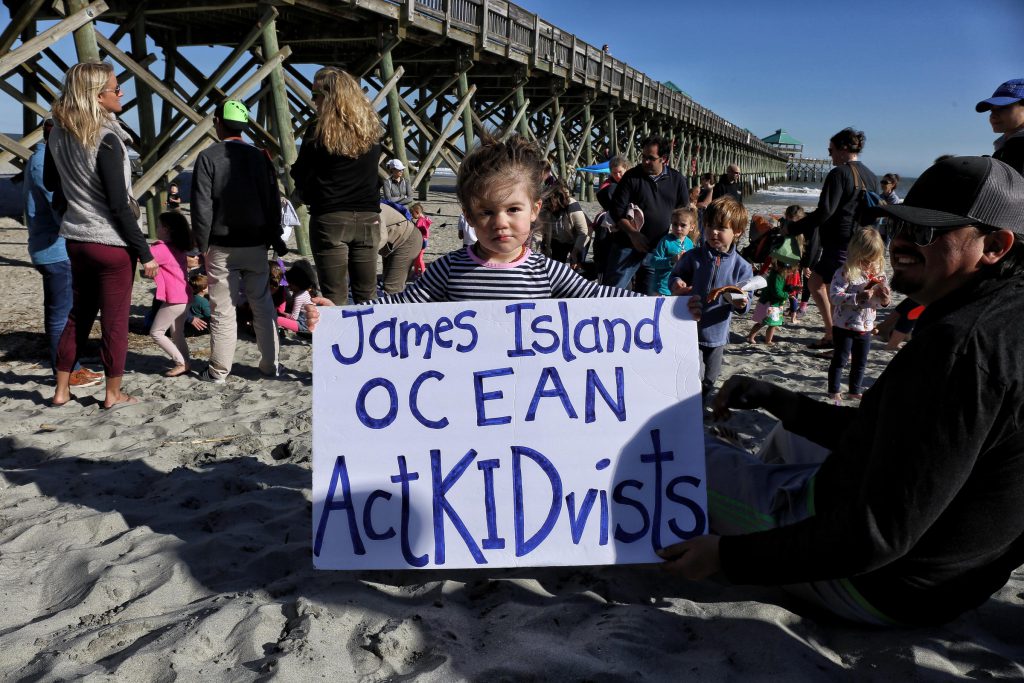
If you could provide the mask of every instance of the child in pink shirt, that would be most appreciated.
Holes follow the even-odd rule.
[[[151,339],[176,363],[173,368],[164,373],[168,378],[183,375],[189,371],[189,353],[184,334],[186,311],[191,300],[191,292],[186,278],[187,272],[186,255],[193,245],[192,233],[187,217],[176,211],[168,211],[159,216],[157,233],[160,240],[151,246],[151,251],[160,268],[154,278],[156,285],[156,300],[160,302],[150,330]],[[169,330],[172,338],[167,336]]]
[[[308,333],[308,328],[306,327],[305,306],[313,302],[311,296],[315,293],[315,285],[313,271],[308,261],[301,259],[292,265],[286,273],[287,283],[291,304],[289,313],[278,315],[277,323],[280,328],[289,330],[295,333]]]
[[[416,227],[421,233],[423,237],[423,244],[419,254],[416,260],[413,264],[414,273],[418,276],[422,274],[425,270],[424,253],[429,241],[430,228],[432,221],[429,217],[424,214],[422,204],[416,203],[410,207],[410,212],[413,221]]]

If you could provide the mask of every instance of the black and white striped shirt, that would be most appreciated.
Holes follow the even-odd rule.
[[[417,303],[473,300],[630,297],[644,295],[615,287],[599,285],[583,278],[566,265],[528,249],[522,258],[507,264],[484,264],[467,247],[447,254],[430,264],[421,278],[411,284],[402,292],[383,297],[375,303]]]

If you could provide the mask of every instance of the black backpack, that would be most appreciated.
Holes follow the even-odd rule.
[[[752,241],[740,251],[740,255],[751,264],[760,264],[765,262],[769,258],[771,253],[781,240],[781,233],[776,229],[772,229],[763,233]]]
[[[885,204],[879,193],[866,187],[861,180],[856,164],[850,163],[850,167],[854,177],[856,200],[853,217],[854,228],[877,227],[878,219],[874,211],[877,207]]]

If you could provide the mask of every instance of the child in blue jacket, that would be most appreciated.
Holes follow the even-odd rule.
[[[752,266],[738,254],[736,243],[747,227],[749,220],[746,208],[730,196],[722,196],[707,207],[704,217],[704,241],[701,246],[684,254],[672,271],[670,283],[673,295],[691,295],[689,306],[698,322],[698,340],[702,359],[701,370],[702,394],[705,399],[719,376],[725,347],[729,340],[730,323],[733,311],[747,312],[751,303],[746,293],[732,298],[729,294],[721,295],[708,302],[709,293],[721,287],[738,284],[752,278]]]

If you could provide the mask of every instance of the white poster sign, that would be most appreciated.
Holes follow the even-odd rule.
[[[323,308],[313,343],[313,549],[317,569],[506,567],[656,562],[655,549],[707,532],[706,489],[696,324],[686,310],[686,297],[660,298],[501,301]]]

